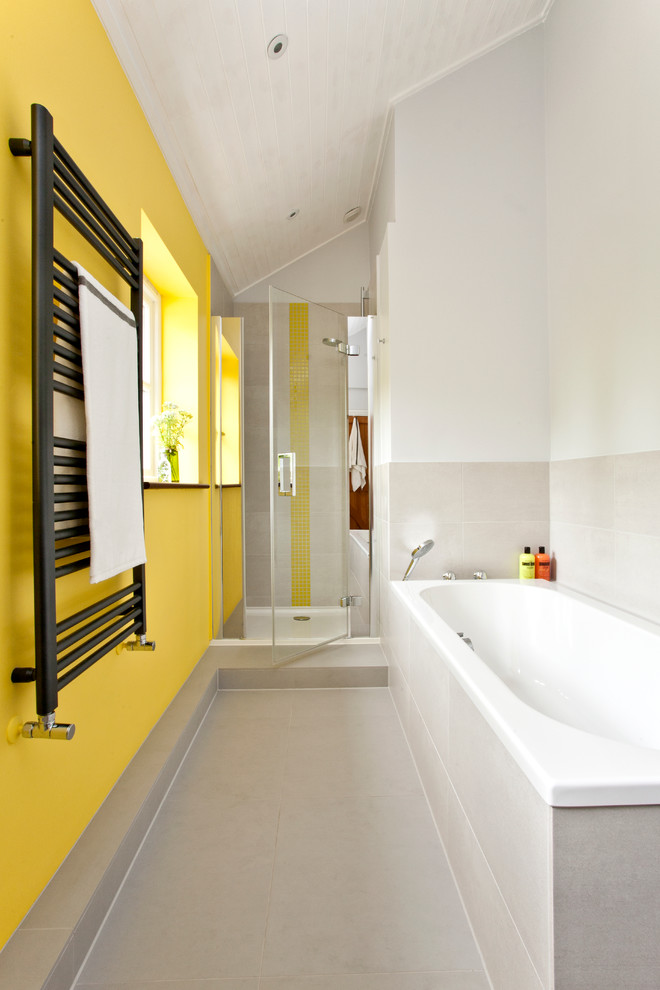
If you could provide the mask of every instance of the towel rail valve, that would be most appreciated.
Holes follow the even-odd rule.
[[[24,738],[36,739],[71,740],[75,732],[75,724],[55,723],[55,713],[51,712],[43,716],[38,716],[37,722],[31,721],[23,723],[21,733]]]
[[[136,638],[136,639],[123,642],[116,647],[116,652],[119,653],[123,650],[136,651],[155,651],[156,645],[155,641],[147,641],[145,633]]]

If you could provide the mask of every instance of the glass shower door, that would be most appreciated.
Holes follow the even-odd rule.
[[[272,287],[270,293],[271,584],[274,664],[285,662],[320,645],[348,635],[348,480],[346,317]]]

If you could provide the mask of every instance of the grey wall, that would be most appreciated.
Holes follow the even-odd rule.
[[[233,298],[226,286],[217,268],[212,259],[210,260],[211,271],[211,311],[212,315],[229,317],[233,316]]]

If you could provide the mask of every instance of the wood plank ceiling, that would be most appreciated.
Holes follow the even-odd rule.
[[[355,206],[362,207],[357,224],[367,219],[392,106],[399,100],[544,19],[553,0],[92,0],[158,141],[200,233],[230,291],[235,294],[347,230],[343,215]],[[268,41],[282,32],[290,39],[286,53],[275,61],[266,56]]]

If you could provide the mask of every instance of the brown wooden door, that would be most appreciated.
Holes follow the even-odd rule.
[[[349,494],[350,529],[369,530],[369,498],[370,476],[368,440],[368,416],[348,416],[348,433],[349,437],[353,426],[353,421],[357,418],[362,445],[367,466],[366,485],[353,492],[350,477],[350,464],[348,482]]]

